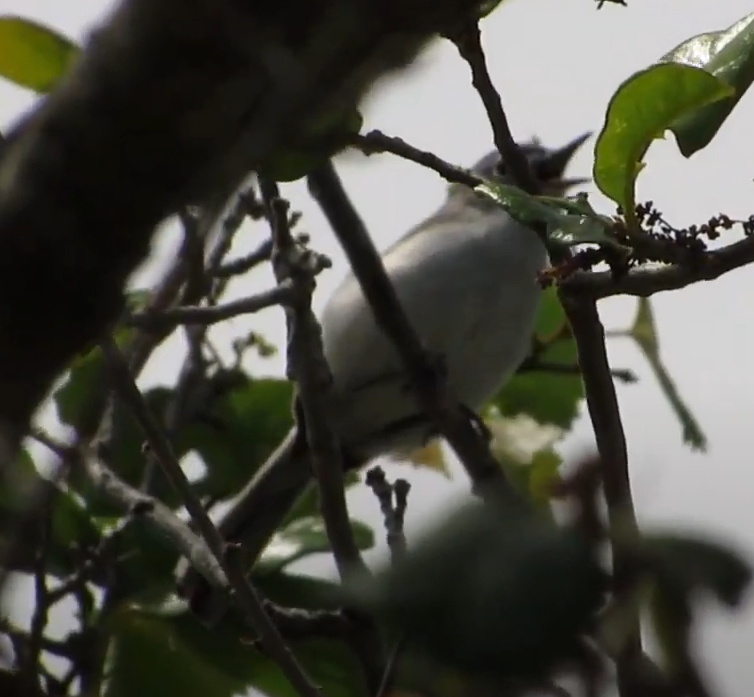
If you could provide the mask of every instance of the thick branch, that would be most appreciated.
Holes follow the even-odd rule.
[[[428,38],[455,18],[475,10],[480,0],[337,0],[333,2],[282,0],[271,11],[267,4],[218,0],[186,3],[181,0],[123,0],[97,31],[65,80],[9,135],[0,173],[0,467],[13,460],[32,413],[57,375],[76,353],[99,340],[119,314],[126,279],[147,254],[155,226],[186,204],[211,202],[219,192],[225,196],[284,139],[336,104],[355,104],[377,76],[409,63]],[[282,37],[286,43],[273,43],[271,37]]]

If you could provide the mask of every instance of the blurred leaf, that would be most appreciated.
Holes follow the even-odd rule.
[[[701,34],[684,42],[663,57],[661,61],[688,65],[703,69],[734,89],[731,96],[685,115],[673,123],[670,128],[676,136],[679,149],[684,156],[688,157],[709,144],[730,113],[754,80],[754,12],[737,22],[725,30]]]
[[[748,561],[732,550],[714,542],[677,535],[663,534],[643,535],[640,545],[639,551],[661,583],[667,584],[672,592],[686,595],[694,591],[706,591],[711,593],[721,602],[731,607],[739,605],[743,594],[751,583],[752,569]]]
[[[450,479],[450,471],[447,463],[442,445],[439,440],[432,440],[428,444],[405,455],[401,455],[400,461],[410,464],[422,469],[428,469],[438,473],[445,477],[446,479]]]
[[[609,218],[596,214],[587,202],[585,194],[573,199],[531,196],[517,187],[506,185],[492,181],[488,181],[476,187],[475,191],[493,200],[523,225],[545,224],[549,238],[553,241],[568,246],[590,243],[620,246],[610,234],[612,222]]]
[[[435,663],[472,675],[509,679],[540,677],[556,662],[573,656],[578,638],[602,602],[604,577],[591,546],[573,530],[556,526],[539,514],[508,511],[478,504],[464,506],[412,548],[404,558],[375,577],[353,586],[352,593],[378,617],[404,630],[413,648],[432,658]]]
[[[257,565],[262,567],[261,572],[268,573],[282,570],[293,562],[312,554],[331,552],[331,546],[326,531],[323,519],[319,516],[311,516],[295,520],[276,533],[265,550]],[[374,535],[372,529],[362,521],[352,520],[351,524],[355,541],[359,549],[364,550],[374,546]]]
[[[102,393],[102,386],[106,383],[104,359],[100,348],[96,345],[78,356],[73,360],[65,379],[61,386],[53,394],[53,400],[56,408],[58,419],[64,424],[76,429],[90,408],[94,397]],[[114,334],[113,338],[118,346],[122,348],[133,337],[133,330],[126,328],[119,328]]]
[[[306,488],[302,494],[288,513],[281,526],[286,526],[292,522],[303,517],[316,516],[320,515],[319,498],[318,490],[316,485],[313,480]],[[360,479],[358,473],[354,471],[344,473],[344,484],[346,491],[355,484],[359,483]]]
[[[28,495],[41,494],[50,501],[50,536],[45,557],[46,569],[50,575],[60,577],[70,574],[76,567],[76,549],[95,547],[100,538],[100,531],[78,499],[71,493],[39,475],[32,458],[26,450],[22,450],[13,465],[13,484],[0,489],[0,530],[11,530],[28,503]],[[34,526],[27,526],[19,531],[30,554],[42,543],[42,530]],[[6,542],[0,536],[0,550]]]
[[[556,452],[550,449],[536,452],[529,468],[528,486],[530,499],[537,505],[542,506],[549,505],[552,493],[552,488],[559,478],[559,469],[562,462],[561,456]]]
[[[647,606],[649,617],[656,639],[661,651],[665,670],[673,674],[679,665],[679,660],[687,649],[689,638],[689,632],[692,618],[688,598],[667,588],[665,584],[651,583],[649,587],[649,600]]]
[[[159,603],[175,591],[175,568],[180,557],[173,543],[162,536],[140,516],[136,516],[119,535],[112,552],[117,556],[118,592],[121,599],[142,603]]]
[[[504,416],[528,415],[541,424],[554,424],[566,430],[570,428],[579,412],[579,408],[584,395],[583,383],[579,374],[553,373],[534,371],[517,372],[497,395],[492,402]],[[555,288],[547,288],[542,294],[536,328],[536,338],[546,344],[538,359],[545,363],[572,365],[577,363],[577,349]]]
[[[177,606],[159,611],[129,609],[120,616],[115,624],[117,640],[113,658],[113,670],[119,689],[107,693],[106,697],[119,697],[126,694],[150,695],[161,685],[163,694],[167,684],[183,697],[248,693],[252,688],[272,697],[298,697],[274,663],[243,639],[254,639],[253,633],[232,613],[216,627],[208,629],[186,610]],[[360,671],[346,643],[326,640],[289,641],[296,656],[312,679],[328,697],[352,697],[363,693]],[[322,587],[332,592],[334,584],[319,580],[274,573],[263,576],[259,586],[263,594],[275,602],[289,606],[315,608],[312,602],[323,595]],[[184,686],[184,679],[196,681],[196,686]]]
[[[124,607],[110,619],[110,628],[113,639],[111,663],[105,690],[105,697],[164,697],[166,686],[170,686],[171,693],[183,697],[231,697],[244,691],[247,686],[246,682],[214,665],[210,656],[191,650],[175,626],[176,617],[165,616],[131,607]],[[223,649],[227,652],[239,643],[235,641],[226,643]],[[187,619],[183,622],[200,627],[196,619]],[[246,649],[247,658],[253,654],[250,650]]]
[[[202,457],[207,469],[206,475],[196,483],[195,490],[201,496],[226,497],[237,492],[273,451],[293,424],[291,409],[293,392],[291,383],[285,380],[269,378],[254,379],[239,373],[237,383],[227,390],[221,390],[217,398],[210,401],[200,415],[185,429],[179,440],[184,451],[194,450]]]
[[[605,123],[596,143],[593,177],[598,188],[626,211],[633,211],[635,204],[635,181],[643,166],[642,160],[652,140],[659,138],[680,118],[732,94],[732,88],[702,69],[673,63],[656,65],[634,74],[619,87],[612,97],[606,113]]]
[[[479,19],[485,18],[494,11],[497,7],[505,2],[505,0],[484,0],[477,10],[477,15]]]
[[[310,124],[300,138],[301,146],[292,145],[273,154],[273,158],[264,168],[265,173],[280,182],[288,182],[298,180],[305,176],[315,167],[336,154],[348,145],[352,136],[360,131],[363,124],[363,116],[356,110],[345,111],[336,110],[325,115],[315,123]]]
[[[0,17],[0,76],[18,85],[32,90],[38,93],[47,93],[56,85],[80,53],[78,47],[67,38],[55,31],[31,20],[10,16]]]
[[[706,438],[701,428],[692,414],[681,398],[675,385],[669,375],[659,354],[659,343],[651,303],[648,298],[639,298],[634,322],[629,332],[629,336],[634,339],[645,356],[652,370],[658,381],[662,391],[672,408],[683,428],[683,441],[696,450],[706,451]]]

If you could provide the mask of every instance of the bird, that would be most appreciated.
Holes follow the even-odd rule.
[[[441,206],[381,253],[381,259],[401,304],[426,350],[440,357],[449,388],[466,410],[479,411],[504,385],[530,352],[541,291],[537,276],[548,264],[547,250],[537,233],[517,222],[494,201],[465,185],[452,183]],[[433,422],[421,410],[411,390],[399,355],[378,325],[355,277],[349,273],[330,297],[320,318],[324,351],[332,376],[330,424],[340,443],[344,468],[356,469],[381,455],[404,453],[420,448],[437,435]],[[292,506],[313,480],[306,442],[295,425],[230,505],[216,525],[225,542],[240,544],[247,559],[257,560]],[[578,149],[592,134],[587,133],[556,149],[547,149],[536,140],[521,146],[545,195],[558,196],[587,179],[564,178],[565,169]],[[210,626],[217,624],[229,607],[229,600],[183,560],[177,572],[177,591],[201,621]],[[497,150],[480,158],[470,170],[480,177],[506,184],[513,183]]]

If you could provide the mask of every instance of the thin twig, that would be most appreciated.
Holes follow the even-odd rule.
[[[115,389],[129,407],[143,430],[149,444],[165,475],[181,496],[188,512],[220,567],[232,590],[231,597],[252,629],[257,633],[267,654],[276,661],[292,685],[303,697],[320,697],[320,690],[313,684],[265,611],[260,598],[236,563],[232,563],[221,536],[192,490],[189,482],[174,455],[171,447],[153,418],[120,353],[112,341],[108,339],[101,344],[104,353],[110,367]]]
[[[399,479],[393,484],[388,482],[383,469],[378,466],[373,466],[367,473],[365,482],[372,490],[379,503],[382,514],[387,537],[387,542],[393,563],[406,553],[406,542],[404,530],[404,521],[410,484],[405,479]]]
[[[523,373],[532,372],[567,375],[582,375],[582,370],[579,363],[560,363],[541,361],[536,358],[531,361],[526,361],[517,369],[516,373]],[[629,369],[611,369],[611,374],[613,378],[626,384],[631,384],[636,383],[638,379],[635,373]]]
[[[283,283],[273,288],[252,296],[223,304],[209,307],[195,306],[182,306],[156,313],[148,311],[135,313],[128,318],[127,323],[131,326],[139,327],[149,331],[162,331],[180,324],[189,325],[212,325],[231,318],[246,314],[252,314],[273,306],[286,304],[290,301],[291,289],[289,284]]]
[[[483,183],[483,180],[468,170],[451,164],[443,160],[433,153],[416,148],[400,138],[387,135],[378,130],[373,130],[365,134],[356,134],[351,137],[351,144],[361,150],[366,154],[389,152],[405,159],[433,170],[447,181],[451,183],[464,184],[473,188]]]
[[[471,21],[447,37],[456,45],[461,56],[469,66],[472,76],[472,83],[482,100],[492,128],[495,144],[505,165],[506,172],[518,187],[532,195],[541,194],[541,184],[535,175],[527,157],[518,146],[512,135],[500,96],[493,84],[487,67],[485,55],[482,48],[480,31],[476,21]]]
[[[345,191],[332,163],[328,162],[314,170],[307,178],[310,192],[321,207],[342,247],[379,326],[392,342],[404,365],[422,410],[435,422],[441,435],[448,441],[469,473],[475,491],[485,497],[492,497],[511,505],[523,505],[523,501],[507,480],[497,461],[491,453],[487,441],[455,397],[451,395],[438,365],[438,358],[428,354],[410,322],[398,298],[379,255],[359,215]]]
[[[273,243],[272,263],[277,281],[292,290],[286,313],[288,329],[287,354],[287,376],[296,382],[298,403],[302,412],[311,462],[319,487],[322,515],[340,576],[344,579],[353,573],[366,573],[367,569],[354,539],[345,499],[345,486],[340,445],[329,422],[332,376],[325,358],[320,326],[311,310],[311,299],[315,284],[314,276],[331,264],[328,259],[304,249],[295,242],[288,224],[288,204],[280,198],[277,184],[262,178],[261,185],[271,224]]]

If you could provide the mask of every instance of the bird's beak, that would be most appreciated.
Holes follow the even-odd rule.
[[[567,144],[561,148],[550,153],[546,159],[539,164],[538,173],[539,177],[551,185],[555,185],[560,189],[564,190],[570,187],[587,183],[592,180],[588,178],[563,178],[562,176],[569,163],[578,149],[592,136],[592,132],[586,132]]]

